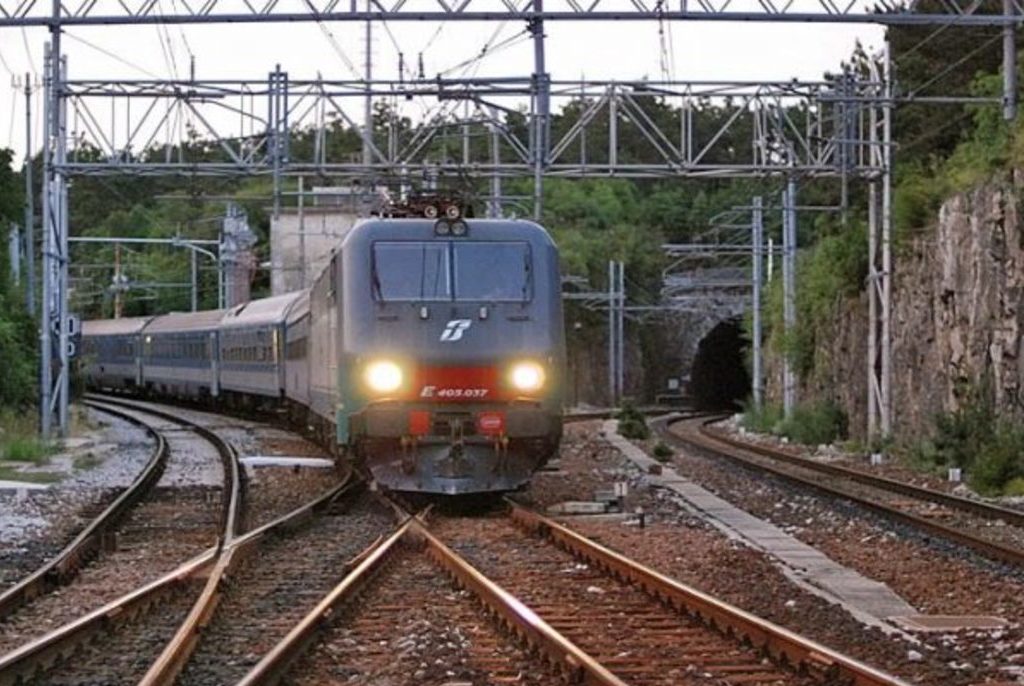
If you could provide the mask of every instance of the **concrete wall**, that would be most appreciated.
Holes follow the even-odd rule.
[[[304,208],[301,219],[296,209],[283,209],[276,218],[272,218],[270,231],[272,272],[271,279],[272,296],[307,288],[328,264],[332,251],[336,249],[357,219],[357,212],[335,207],[314,207]],[[303,228],[304,242],[300,238],[300,224]],[[303,277],[303,263],[305,268]]]

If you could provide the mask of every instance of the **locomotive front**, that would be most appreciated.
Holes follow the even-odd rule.
[[[349,232],[335,266],[340,289],[338,437],[370,470],[380,485],[395,490],[454,494],[511,490],[523,484],[557,449],[560,440],[564,360],[564,336],[557,251],[546,231],[532,222],[512,220],[377,220],[364,222]]]

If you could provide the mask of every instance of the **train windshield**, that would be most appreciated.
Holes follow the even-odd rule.
[[[451,299],[449,247],[444,243],[408,242],[379,242],[374,245],[373,276],[375,293],[379,299],[386,301],[426,301]]]
[[[501,301],[524,302],[530,300],[530,272],[531,266],[529,246],[526,242],[452,242],[455,291],[455,299],[463,301]]]
[[[523,242],[448,241],[444,242],[388,241],[374,243],[372,273],[374,294],[381,301],[437,301],[448,300],[498,302],[527,302],[531,296],[531,259],[529,245]]]

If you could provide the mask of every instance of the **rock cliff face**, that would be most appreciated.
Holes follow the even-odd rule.
[[[893,389],[894,429],[899,437],[927,433],[936,413],[958,409],[962,403],[973,401],[974,393],[985,392],[1001,414],[1021,416],[1024,384],[1024,349],[1021,334],[1024,315],[1024,174],[1009,177],[949,198],[941,207],[935,226],[896,251],[894,259],[893,308]],[[823,343],[817,353],[813,378],[804,382],[801,398],[835,399],[849,412],[851,433],[862,437],[866,426],[866,363],[867,313],[866,295],[842,303],[832,324],[817,337]],[[776,396],[780,384],[775,361],[769,381]]]

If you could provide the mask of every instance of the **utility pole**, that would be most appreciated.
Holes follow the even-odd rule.
[[[364,70],[366,86],[366,92],[364,102],[364,114],[362,152],[362,164],[366,174],[364,178],[364,203],[363,212],[368,216],[371,201],[374,179],[370,167],[372,160],[373,113],[372,108],[372,81],[373,67],[372,44],[372,22],[368,19],[365,23],[365,65]],[[369,14],[373,9],[372,0],[366,0],[366,10]]]
[[[616,341],[618,345],[617,356],[617,383],[616,394],[618,398],[624,397],[624,354],[625,344],[624,331],[625,309],[625,282],[624,261],[618,261],[618,293],[617,332]]]
[[[114,282],[115,286],[114,295],[114,318],[119,320],[123,315],[123,300],[122,296],[123,284],[123,278],[121,266],[121,243],[115,243],[115,259]]]
[[[1003,114],[1005,121],[1015,120],[1017,108],[1017,54],[1015,40],[1016,22],[1010,21],[1003,26],[1003,75],[1004,79]],[[1012,17],[1015,13],[1013,0],[1003,0],[1003,15]]]
[[[198,275],[197,254],[195,250],[190,250],[190,265],[191,299],[191,311],[195,313],[198,309]]]
[[[534,203],[534,220],[541,221],[543,208],[543,177],[548,153],[549,87],[545,61],[544,22],[539,18],[534,18],[529,21],[529,30],[533,38],[535,64],[533,78],[534,104],[533,129]],[[543,0],[533,0],[534,12],[543,13]]]
[[[500,218],[502,215],[501,196],[502,190],[502,183],[499,169],[500,163],[500,135],[497,123],[491,123],[491,153],[493,169],[490,186],[491,196],[488,215],[491,218]]]
[[[761,292],[762,282],[763,222],[762,197],[758,196],[753,198],[751,243],[752,253],[752,364],[752,382],[753,400],[755,409],[760,410],[763,405],[762,336]]]
[[[796,183],[794,175],[789,175],[783,199],[783,259],[782,263],[783,283],[784,328],[789,337],[794,332],[796,323],[795,294],[796,244]],[[791,417],[795,406],[795,373],[789,353],[784,358],[783,379],[783,404],[785,417]]]
[[[36,311],[35,300],[35,268],[34,205],[32,175],[32,131],[31,108],[32,83],[30,74],[26,71],[24,88],[26,117],[25,152],[26,157],[24,166],[25,188],[24,252],[25,256],[26,286],[25,290],[26,308],[30,316],[34,316]]]
[[[299,242],[299,254],[300,276],[298,289],[302,289],[306,288],[306,257],[305,234],[304,209],[304,178],[300,175],[298,178],[298,195],[297,204],[298,220]]]
[[[57,432],[62,436],[66,435],[68,423],[69,361],[69,342],[67,296],[68,288],[67,265],[68,246],[67,189],[64,168],[66,160],[66,106],[63,96],[63,82],[66,66],[61,54],[61,30],[59,22],[55,21],[50,25],[50,41],[46,45],[44,59],[44,109],[45,131],[43,151],[44,170],[42,188],[43,228],[43,295],[40,328],[40,426],[43,437],[51,437],[55,416]],[[57,19],[62,11],[60,0],[52,0],[52,16]]]
[[[12,222],[9,227],[8,240],[9,264],[9,270],[11,282],[15,285],[20,284],[21,252],[21,233],[17,225]]]
[[[617,351],[616,335],[617,329],[615,312],[616,308],[616,282],[615,273],[617,264],[613,261],[608,261],[608,376],[608,384],[610,405],[615,406],[617,402],[616,385],[617,375],[616,371]]]

